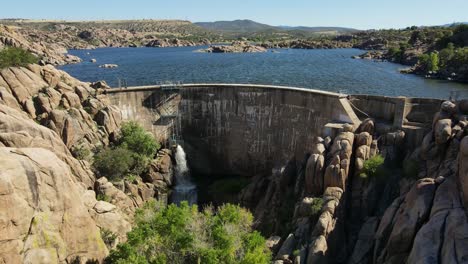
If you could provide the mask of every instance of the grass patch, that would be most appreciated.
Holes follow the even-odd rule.
[[[98,194],[96,198],[98,201],[102,201],[109,202],[110,204],[111,199],[110,197],[104,194]]]

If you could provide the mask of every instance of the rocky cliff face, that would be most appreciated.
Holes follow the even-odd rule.
[[[405,141],[409,139],[402,130],[379,131],[374,120],[365,120],[357,130],[346,125],[332,138],[317,138],[316,143],[304,161],[293,161],[268,177],[256,177],[240,196],[243,203],[253,209],[258,221],[258,226],[265,234],[282,236],[282,240],[276,248],[276,263],[465,263],[468,259],[468,221],[466,217],[467,199],[467,152],[468,132],[466,128],[466,101],[442,103],[440,112],[434,117],[432,128],[418,148],[411,150],[405,149]],[[385,172],[379,177],[363,177],[366,161],[380,154],[385,158]],[[320,201],[318,213],[311,209],[318,206],[314,201]]]
[[[103,178],[98,179],[91,169],[90,162],[94,150],[107,145],[115,139],[121,123],[121,114],[119,109],[109,103],[106,97],[88,83],[80,82],[67,74],[50,66],[29,65],[23,68],[0,69],[0,242],[3,246],[0,252],[0,263],[84,263],[88,261],[101,261],[107,256],[109,248],[126,239],[126,233],[130,230],[135,209],[149,199],[159,198],[158,191],[171,185],[171,164],[170,152],[162,152],[159,159],[154,161],[154,184],[137,180],[115,185]],[[107,198],[97,200],[97,194]]]
[[[209,45],[210,43],[206,38],[210,35],[207,31],[186,21],[148,21],[117,21],[103,22],[53,23],[0,21],[6,25],[0,25],[0,48],[7,46],[20,47],[40,56],[43,64],[61,65],[81,62],[80,58],[67,54],[67,49],[92,49],[102,47],[138,47],[142,46],[153,47],[177,47],[201,45]]]
[[[81,62],[81,59],[75,56],[67,54],[67,49],[62,40],[56,41],[49,39],[52,36],[42,32],[34,31],[25,33],[20,28],[8,26],[0,25],[0,49],[7,46],[22,48],[35,54],[41,58],[41,63],[44,64],[60,65]],[[47,36],[47,38],[33,39],[37,35]]]

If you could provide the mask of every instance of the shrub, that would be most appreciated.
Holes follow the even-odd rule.
[[[103,228],[100,230],[101,236],[101,237],[108,248],[112,248],[118,236],[111,231],[107,229]]]
[[[96,198],[96,200],[100,201],[111,202],[111,198],[108,196],[104,194],[98,194]]]
[[[118,180],[122,178],[130,169],[134,161],[132,156],[132,152],[125,148],[118,147],[116,148],[108,148],[104,149],[98,153],[94,157],[94,166],[99,173],[103,176],[107,177],[111,180]]]
[[[39,59],[39,58],[34,55],[30,52],[20,48],[13,47],[9,47],[4,49],[0,51],[0,70],[1,68],[12,67],[20,67],[25,66],[29,64],[33,64],[38,63]]]
[[[324,201],[323,198],[313,198],[311,206],[311,212],[312,216],[318,216],[320,213],[322,209]]]
[[[361,179],[362,178],[371,178],[380,176],[383,174],[382,171],[384,162],[384,158],[380,155],[375,155],[377,156],[372,157],[364,162],[363,169],[363,170],[360,174]]]
[[[438,71],[439,69],[439,58],[438,53],[434,52],[429,53],[431,54],[424,54],[419,57],[418,63],[422,69],[426,72],[433,71]]]
[[[179,206],[172,204],[167,207],[159,206],[153,202],[146,205],[141,209],[137,211],[135,219],[136,225],[132,231],[128,233],[128,238],[127,242],[119,245],[112,251],[106,261],[110,263],[236,263],[253,264],[270,263],[270,253],[266,247],[264,238],[257,232],[252,230],[253,217],[248,211],[238,206],[227,204],[220,207],[216,211],[211,207],[207,207],[201,213],[196,206],[190,206],[185,201]]]
[[[138,176],[147,171],[150,163],[159,147],[159,144],[150,133],[146,132],[137,122],[128,122],[123,124],[121,130],[122,134],[117,141],[116,145],[112,148],[107,148],[101,151],[95,156],[94,163],[94,167],[102,176],[106,176],[111,180],[119,180],[123,178],[123,176],[130,173]]]
[[[89,149],[82,145],[77,146],[73,147],[71,151],[73,156],[77,159],[82,160],[86,160],[90,157],[91,153],[91,152]]]
[[[145,131],[143,127],[136,122],[131,121],[123,124],[121,130],[121,136],[119,140],[119,145],[128,149],[137,154],[146,156],[152,158],[160,147],[158,143],[151,134]]]

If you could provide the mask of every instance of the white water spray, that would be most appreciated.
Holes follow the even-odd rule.
[[[196,185],[191,181],[189,169],[187,165],[186,154],[183,148],[179,144],[176,149],[175,156],[176,163],[175,174],[175,186],[172,193],[171,198],[171,203],[179,204],[183,201],[188,201],[190,205],[197,203],[197,194]]]

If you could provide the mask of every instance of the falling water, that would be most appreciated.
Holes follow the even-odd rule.
[[[175,156],[176,163],[175,174],[175,186],[171,195],[171,202],[177,204],[183,201],[188,201],[191,205],[197,203],[197,193],[196,186],[191,180],[190,173],[189,169],[187,165],[186,155],[184,150],[179,144],[176,149]]]

